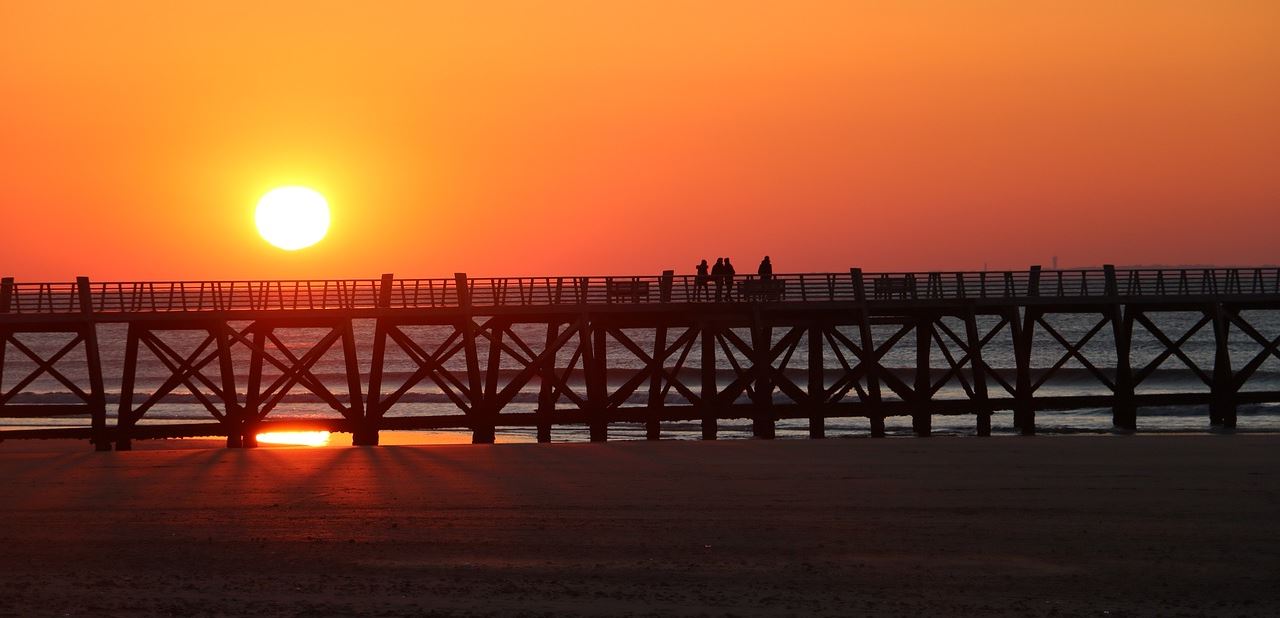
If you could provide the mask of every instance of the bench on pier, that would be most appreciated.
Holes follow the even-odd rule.
[[[885,275],[873,280],[873,298],[880,299],[891,299],[896,297],[904,300],[915,296],[916,284],[914,277],[892,277]]]
[[[785,285],[781,279],[770,279],[768,280],[743,280],[738,282],[738,292],[739,298],[745,301],[779,301],[784,299]]]
[[[650,282],[644,281],[618,281],[610,280],[606,282],[606,295],[609,302],[620,300],[633,302],[648,301],[650,292]]]

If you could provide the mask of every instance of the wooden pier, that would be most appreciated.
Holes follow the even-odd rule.
[[[664,422],[699,422],[703,439],[715,439],[722,419],[750,419],[755,437],[772,438],[779,419],[807,419],[810,437],[823,438],[828,418],[866,418],[873,436],[883,436],[888,416],[909,415],[916,435],[929,436],[934,414],[972,415],[977,435],[990,435],[992,413],[1010,411],[1021,434],[1035,434],[1037,410],[1110,406],[1116,427],[1136,430],[1142,406],[1205,405],[1211,425],[1232,428],[1239,404],[1280,402],[1280,392],[1241,389],[1269,357],[1280,357],[1280,338],[1264,335],[1249,316],[1280,310],[1280,268],[1118,270],[1110,268],[1050,271],[865,273],[860,270],[753,277],[704,284],[691,275],[563,277],[404,279],[261,281],[31,283],[5,278],[0,286],[0,418],[82,417],[83,427],[0,430],[0,438],[88,438],[99,450],[128,449],[135,438],[225,435],[229,447],[253,446],[260,431],[303,428],[350,432],[356,445],[377,445],[382,430],[466,428],[477,443],[492,442],[499,427],[536,427],[538,441],[550,441],[553,426],[584,425],[592,440],[607,440],[611,423],[642,423],[649,439],[659,439]],[[149,409],[182,389],[211,414],[208,424],[150,423]],[[389,415],[404,395],[422,383],[432,383],[456,406],[457,414]],[[1165,361],[1176,361],[1204,384],[1197,392],[1139,393],[1138,389]],[[119,388],[106,389],[98,325],[126,324]],[[1105,386],[1105,394],[1042,395],[1041,388],[1071,362]],[[334,412],[330,419],[301,421],[273,414],[288,393],[307,392]],[[42,375],[57,381],[77,403],[22,403],[16,396]],[[318,360],[331,352],[345,359],[346,390],[335,392],[313,372]],[[170,373],[158,388],[137,389],[137,368],[142,354],[153,355]],[[1056,314],[1088,315],[1096,323],[1081,339],[1069,340],[1046,318]],[[1140,367],[1130,359],[1138,326],[1159,341],[1164,350]],[[1182,349],[1199,332],[1212,333],[1216,348],[1212,366],[1204,367]],[[1163,332],[1152,317],[1169,311],[1196,315],[1193,328],[1176,338]],[[908,378],[884,364],[887,353],[914,345],[915,366]],[[25,338],[34,333],[65,333],[66,345],[43,356]],[[311,348],[299,355],[280,334],[301,329],[318,334]],[[385,366],[391,353],[415,366],[409,377],[392,379]],[[167,338],[180,331],[203,338],[194,351],[178,351]],[[537,390],[533,411],[512,412],[517,394]],[[373,321],[372,346],[357,345],[355,323]],[[1104,329],[1115,343],[1101,355],[1085,346]],[[1012,377],[987,363],[994,354],[1013,358]],[[1061,354],[1050,366],[1032,366],[1045,345]],[[1249,362],[1234,367],[1231,345],[1250,345]],[[6,356],[22,355],[32,367],[16,375]],[[432,342],[419,337],[422,326],[448,334]],[[948,384],[957,384],[964,397],[937,397]],[[112,418],[108,416],[108,392],[119,393]],[[721,285],[733,300],[715,301]],[[68,370],[72,356],[85,366]]]

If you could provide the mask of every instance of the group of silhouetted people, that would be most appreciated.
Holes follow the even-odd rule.
[[[695,300],[710,300],[712,296],[710,288],[714,284],[714,302],[730,301],[734,300],[733,289],[736,270],[728,257],[717,258],[714,265],[709,267],[707,260],[703,259],[696,267],[696,271],[694,295]],[[773,275],[772,266],[769,256],[765,256],[759,266],[758,273],[761,281],[770,281]]]

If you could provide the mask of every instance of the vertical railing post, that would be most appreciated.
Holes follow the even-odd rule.
[[[9,313],[11,306],[13,294],[14,280],[12,277],[5,277],[0,280],[0,313]],[[7,352],[8,339],[11,334],[0,327],[0,383],[3,382],[4,369]]]
[[[14,279],[11,277],[0,278],[0,313],[9,313],[11,307],[14,283]],[[0,329],[0,384],[4,383],[3,382],[4,369],[7,352],[8,339],[11,333],[7,332],[3,329]]]
[[[858,303],[866,303],[864,276],[861,268],[850,268],[850,274],[853,286],[854,300]]]
[[[1039,297],[1041,273],[1041,265],[1034,265],[1030,267],[1027,289],[1027,296],[1031,298]]]
[[[468,280],[466,273],[454,273],[457,301],[460,308],[470,308],[472,303]]]
[[[14,286],[14,277],[6,277],[0,280],[0,313],[6,313],[10,312],[12,305]]]
[[[390,307],[393,287],[393,274],[389,273],[384,273],[381,278],[378,290],[377,304],[377,308],[385,309]]]
[[[1104,295],[1110,297],[1115,297],[1119,295],[1116,269],[1114,265],[1108,264],[1103,265],[1105,281],[1104,286]]]
[[[674,282],[674,270],[663,270],[660,284],[660,302],[665,303],[671,302]]]
[[[80,310],[81,314],[92,314],[94,310],[92,299],[90,283],[88,277],[76,277],[76,284]]]

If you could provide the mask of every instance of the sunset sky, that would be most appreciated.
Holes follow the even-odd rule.
[[[0,13],[0,274],[26,279],[310,278],[396,276],[653,273],[670,267],[688,273],[698,259],[730,254],[744,271],[770,253],[777,271],[1023,267],[1059,256],[1061,264],[1280,263],[1280,1],[1130,2],[592,2],[364,2],[4,1]],[[266,244],[253,227],[258,197],[280,185],[306,185],[324,194],[333,208],[330,236],[311,248],[289,253]]]

